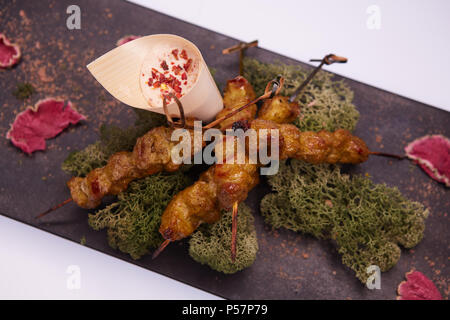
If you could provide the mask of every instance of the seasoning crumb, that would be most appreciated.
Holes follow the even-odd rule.
[[[47,73],[46,68],[47,67],[43,66],[38,69],[38,75],[41,81],[44,82],[52,82],[54,79],[50,76]]]
[[[375,136],[375,138],[377,143],[381,143],[382,139],[382,136],[378,134]]]

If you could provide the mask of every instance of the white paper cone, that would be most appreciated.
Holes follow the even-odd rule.
[[[148,35],[132,41],[131,41],[108,52],[89,64],[87,68],[101,85],[113,96],[120,101],[130,106],[163,114],[165,113],[162,107],[153,107],[147,101],[141,89],[140,79],[143,65],[148,54],[158,43],[167,42],[172,42],[182,47],[187,47],[196,54],[199,61],[197,80],[188,91],[184,93],[180,100],[183,104],[185,115],[199,119],[207,122],[212,120],[223,107],[223,101],[219,91],[199,50],[193,43],[179,36],[167,34]],[[168,105],[169,111],[173,116],[179,116],[178,108],[174,101]]]

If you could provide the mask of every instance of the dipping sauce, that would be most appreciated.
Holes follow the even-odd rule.
[[[142,92],[149,105],[155,108],[159,108],[163,107],[163,96],[172,93],[179,99],[192,89],[197,81],[199,73],[200,63],[200,59],[195,52],[181,43],[177,43],[173,41],[157,43],[146,57],[141,70],[140,81]],[[170,104],[174,99],[167,97],[167,103]]]

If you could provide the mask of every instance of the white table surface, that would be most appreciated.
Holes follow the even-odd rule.
[[[330,66],[328,70],[402,95],[450,111],[450,59],[446,58],[450,51],[450,18],[450,1],[395,0],[375,1],[358,0],[330,1],[259,0],[235,1],[177,0],[167,1],[145,0],[133,0],[133,2],[245,41],[259,40],[260,46],[302,61],[320,57],[331,52],[349,57],[349,64]],[[22,298],[29,299],[215,299],[215,296],[144,269],[7,218],[0,216],[0,299]],[[79,271],[80,281],[72,281]]]

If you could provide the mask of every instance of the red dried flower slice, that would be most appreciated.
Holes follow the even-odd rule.
[[[448,187],[450,187],[450,140],[442,135],[428,135],[413,141],[405,147],[405,151],[408,157],[416,161],[426,173],[436,180],[444,184]]]
[[[45,140],[56,136],[71,124],[76,124],[81,120],[85,120],[86,117],[74,110],[70,101],[65,105],[64,101],[50,98],[37,102],[34,108],[31,107],[17,115],[6,137],[17,147],[26,153],[30,154],[37,150],[45,150],[46,146]]]
[[[0,68],[6,68],[11,67],[18,63],[18,60],[19,62],[21,56],[21,52],[19,46],[10,42],[6,37],[4,34],[0,33]]]
[[[132,41],[141,37],[141,36],[132,35],[128,35],[126,36],[125,36],[120,39],[116,42],[116,46],[120,46],[128,42]]]
[[[442,296],[436,287],[431,280],[430,280],[424,275],[421,272],[413,270],[405,274],[407,281],[402,281],[399,285],[397,290],[399,295],[397,298],[399,300],[442,300]]]

